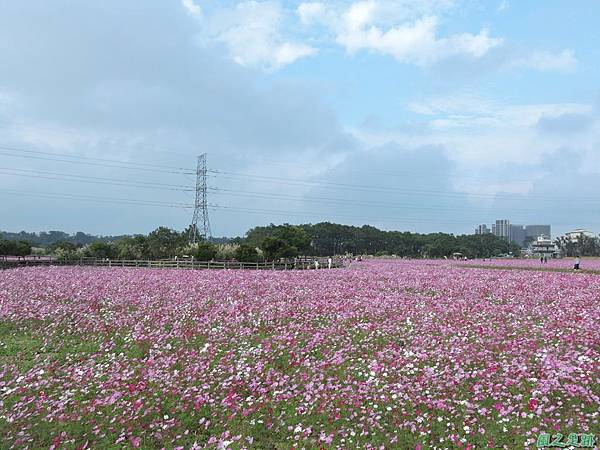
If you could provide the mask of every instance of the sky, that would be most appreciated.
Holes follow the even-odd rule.
[[[327,221],[401,231],[471,233],[477,225],[505,218],[516,224],[552,224],[554,236],[579,227],[600,233],[600,32],[597,26],[600,4],[595,0],[566,1],[464,0],[333,0],[328,2],[197,0],[94,1],[34,0],[26,2],[0,1],[0,229],[6,231],[77,230],[101,235],[146,233],[163,224],[182,231],[192,220],[197,155],[207,153],[209,214],[213,236],[242,236],[250,227],[272,223],[312,223]]]

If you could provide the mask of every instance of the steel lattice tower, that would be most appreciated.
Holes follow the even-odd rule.
[[[207,240],[211,239],[211,234],[207,201],[207,154],[205,153],[198,157],[196,176],[196,187],[195,204],[193,217],[190,232],[190,241],[193,245],[198,242],[200,236],[201,237]],[[201,222],[201,228],[197,225]]]

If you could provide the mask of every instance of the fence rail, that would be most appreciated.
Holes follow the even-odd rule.
[[[13,259],[0,259],[0,270],[22,267],[45,266],[79,266],[102,267],[140,268],[163,269],[185,269],[189,270],[210,269],[282,270],[329,269],[328,258],[301,258],[294,260],[267,262],[210,261],[180,260],[117,260],[94,258],[64,259],[37,259],[25,258]],[[332,261],[331,268],[339,268],[344,266],[344,260],[335,257]]]

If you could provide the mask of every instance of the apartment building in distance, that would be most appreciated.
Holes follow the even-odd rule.
[[[527,225],[525,228],[525,238],[530,238],[534,240],[541,236],[544,236],[550,239],[552,238],[551,231],[551,225]]]
[[[552,239],[551,230],[551,225],[523,225],[511,224],[509,219],[498,219],[491,226],[491,233],[506,240],[514,243],[522,247],[528,242],[536,241],[541,237],[550,240]],[[475,230],[475,234],[486,234],[490,233],[490,228],[485,224],[480,224]]]
[[[475,234],[478,235],[486,234],[490,234],[491,232],[490,228],[485,224],[480,224],[475,230]]]
[[[492,224],[492,230],[493,234],[506,240],[511,241],[511,232],[510,221],[507,219],[500,219],[496,220],[495,224]]]

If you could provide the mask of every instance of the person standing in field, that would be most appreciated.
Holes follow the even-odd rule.
[[[580,270],[580,257],[578,256],[576,256],[574,266],[574,270]]]
[[[332,267],[332,259],[330,256],[328,259],[328,268],[331,269]]]

